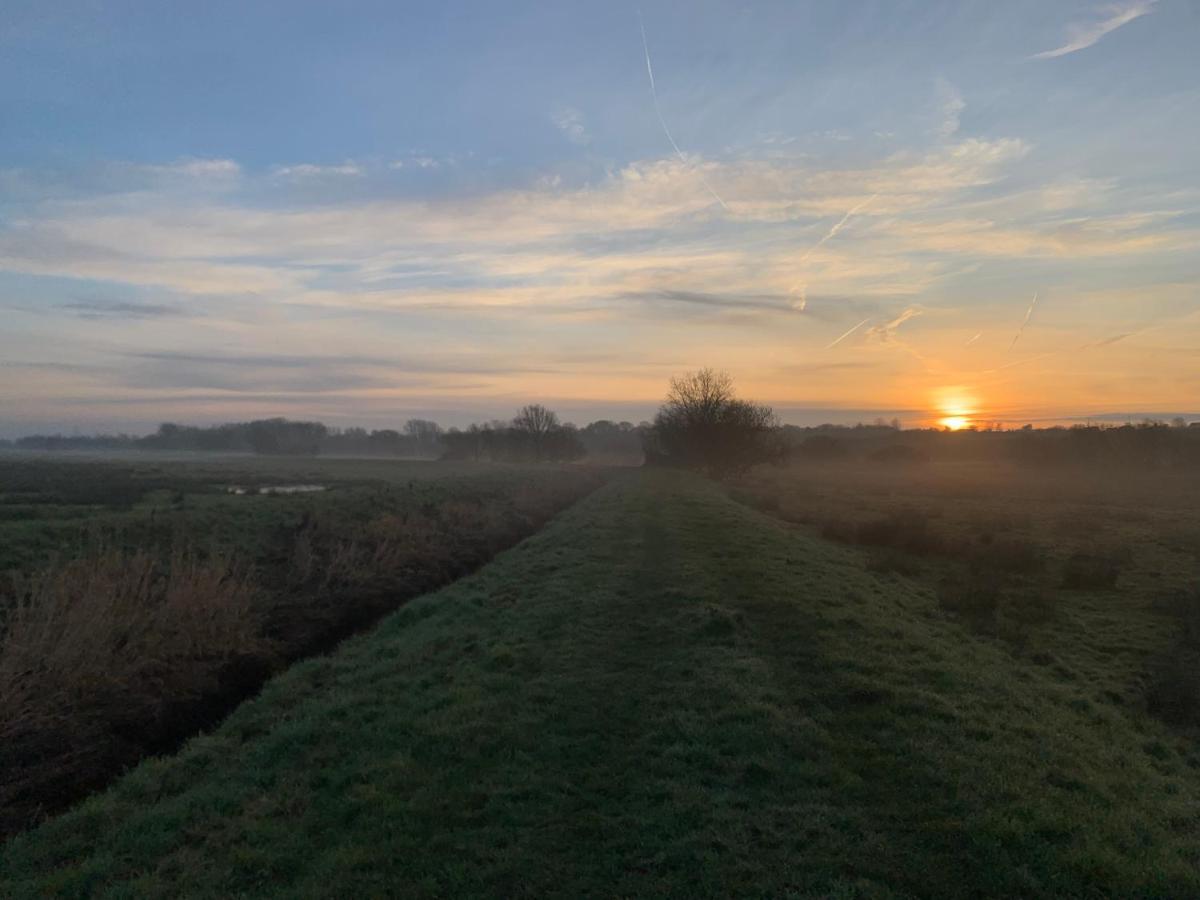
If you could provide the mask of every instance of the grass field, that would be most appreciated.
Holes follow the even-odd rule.
[[[1200,479],[1188,468],[1019,467],[1001,463],[945,462],[911,466],[870,465],[859,462],[757,469],[734,486],[732,495],[788,522],[800,524],[825,537],[863,548],[867,568],[937,595],[939,605],[977,631],[1005,641],[1014,653],[1041,661],[1064,677],[1104,685],[1111,702],[1146,706],[1171,723],[1200,737]]]
[[[1170,638],[1170,627],[1147,610],[1121,611],[1118,596],[1087,594],[1051,628],[1081,646],[1048,659],[942,608],[931,585],[890,571],[869,572],[870,551],[834,542],[736,501],[721,487],[679,473],[640,471],[618,478],[476,573],[411,603],[334,653],[292,666],[211,734],[193,740],[176,756],[144,763],[106,792],[0,848],[0,894],[7,896],[814,896],[1064,896],[1179,897],[1200,895],[1197,801],[1200,796],[1200,753],[1191,739],[1148,715],[1127,694],[1142,651]],[[1140,621],[1135,654],[1123,650],[1128,621]]]
[[[12,833],[84,796],[148,754],[163,751],[216,722],[288,663],[331,647],[412,597],[457,578],[541,527],[551,516],[599,484],[604,473],[579,467],[533,467],[348,460],[273,460],[231,457],[90,459],[69,457],[0,456],[0,554],[9,570],[0,584],[0,836]],[[298,484],[321,491],[276,493]]]
[[[488,497],[510,491],[515,486],[556,477],[554,469],[472,463],[365,459],[263,457],[202,454],[46,455],[0,453],[0,571],[29,570],[62,556],[83,552],[94,539],[117,536],[122,542],[138,546],[181,538],[201,542],[221,553],[233,548],[254,553],[267,552],[273,526],[298,519],[304,511],[319,507],[345,509],[387,503],[417,506],[466,497]],[[323,486],[324,492],[262,496],[231,494],[230,488],[259,489],[300,484]]]

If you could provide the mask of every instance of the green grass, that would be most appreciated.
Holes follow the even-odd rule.
[[[0,453],[0,571],[27,571],[83,553],[98,542],[140,549],[161,548],[179,539],[215,553],[270,554],[274,528],[293,525],[309,510],[366,515],[379,509],[411,508],[466,497],[482,500],[512,492],[513,486],[560,477],[562,471],[544,467],[465,462],[130,453],[106,456]],[[329,489],[318,494],[233,496],[226,489],[235,485],[250,488],[301,483],[322,484]]]
[[[1196,836],[1200,757],[1190,745],[1089,679],[1070,678],[943,613],[931,591],[898,577],[865,571],[863,552],[829,543],[731,500],[713,485],[675,473],[641,471],[611,483],[475,574],[405,607],[334,653],[290,668],[210,735],[196,739],[175,757],[144,763],[106,792],[0,850],[0,896],[731,896],[1195,896],[1200,893]]]

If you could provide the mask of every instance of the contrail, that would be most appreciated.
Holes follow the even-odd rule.
[[[806,262],[816,250],[836,235],[852,216],[859,212],[878,197],[878,192],[847,211],[840,220],[831,227],[828,232],[801,257],[799,261],[800,266]],[[799,302],[793,302],[793,307],[799,311],[804,311],[807,302],[806,297],[806,283],[799,281],[789,290],[793,296],[800,294]]]
[[[864,208],[878,197],[878,193],[875,193],[846,212],[840,220],[815,244],[801,257],[800,262],[806,262],[811,255],[839,232],[849,219]]]
[[[827,346],[825,349],[831,349],[837,346],[847,338],[856,332],[870,321],[870,317],[868,317],[847,331]]]
[[[868,336],[878,336],[882,343],[896,340],[895,332],[902,325],[909,320],[922,314],[922,310],[914,307],[907,307],[895,319],[883,325],[873,327],[870,331]]]
[[[1035,292],[1033,299],[1028,309],[1024,319],[1009,348],[1009,352],[1014,348],[1030,321],[1035,308],[1038,302],[1038,293]]]
[[[969,347],[978,341],[982,336],[982,332],[975,334],[971,339],[969,339],[964,346]]]
[[[686,166],[691,165],[672,136],[662,113],[658,99],[646,34],[640,10],[638,10],[639,25],[645,54],[646,66],[649,78],[654,108],[659,122],[664,133],[680,161]],[[730,212],[728,205],[706,180],[701,172],[697,171],[701,183],[726,212]]]

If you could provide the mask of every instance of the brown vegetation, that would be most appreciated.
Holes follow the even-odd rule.
[[[75,800],[147,754],[161,752],[215,722],[284,663],[327,649],[413,596],[457,578],[537,529],[552,515],[598,483],[598,476],[580,472],[571,477],[527,484],[515,481],[502,493],[450,498],[363,515],[318,505],[277,536],[274,555],[253,561],[177,550],[165,558],[146,551],[100,550],[25,578],[13,577],[0,603],[0,835],[11,833]]]
[[[37,806],[52,807],[103,780],[114,770],[175,733],[178,710],[222,692],[248,666],[262,673],[273,657],[272,643],[262,635],[259,590],[245,568],[180,552],[163,561],[142,552],[111,551],[77,560],[13,585],[0,637],[0,807],[0,832],[13,828]]]

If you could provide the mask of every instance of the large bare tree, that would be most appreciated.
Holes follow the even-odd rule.
[[[655,419],[647,444],[647,460],[702,467],[716,476],[746,468],[771,457],[774,448],[773,435],[779,423],[772,408],[738,399],[734,392],[733,379],[727,373],[706,369],[671,379],[669,392]]]

